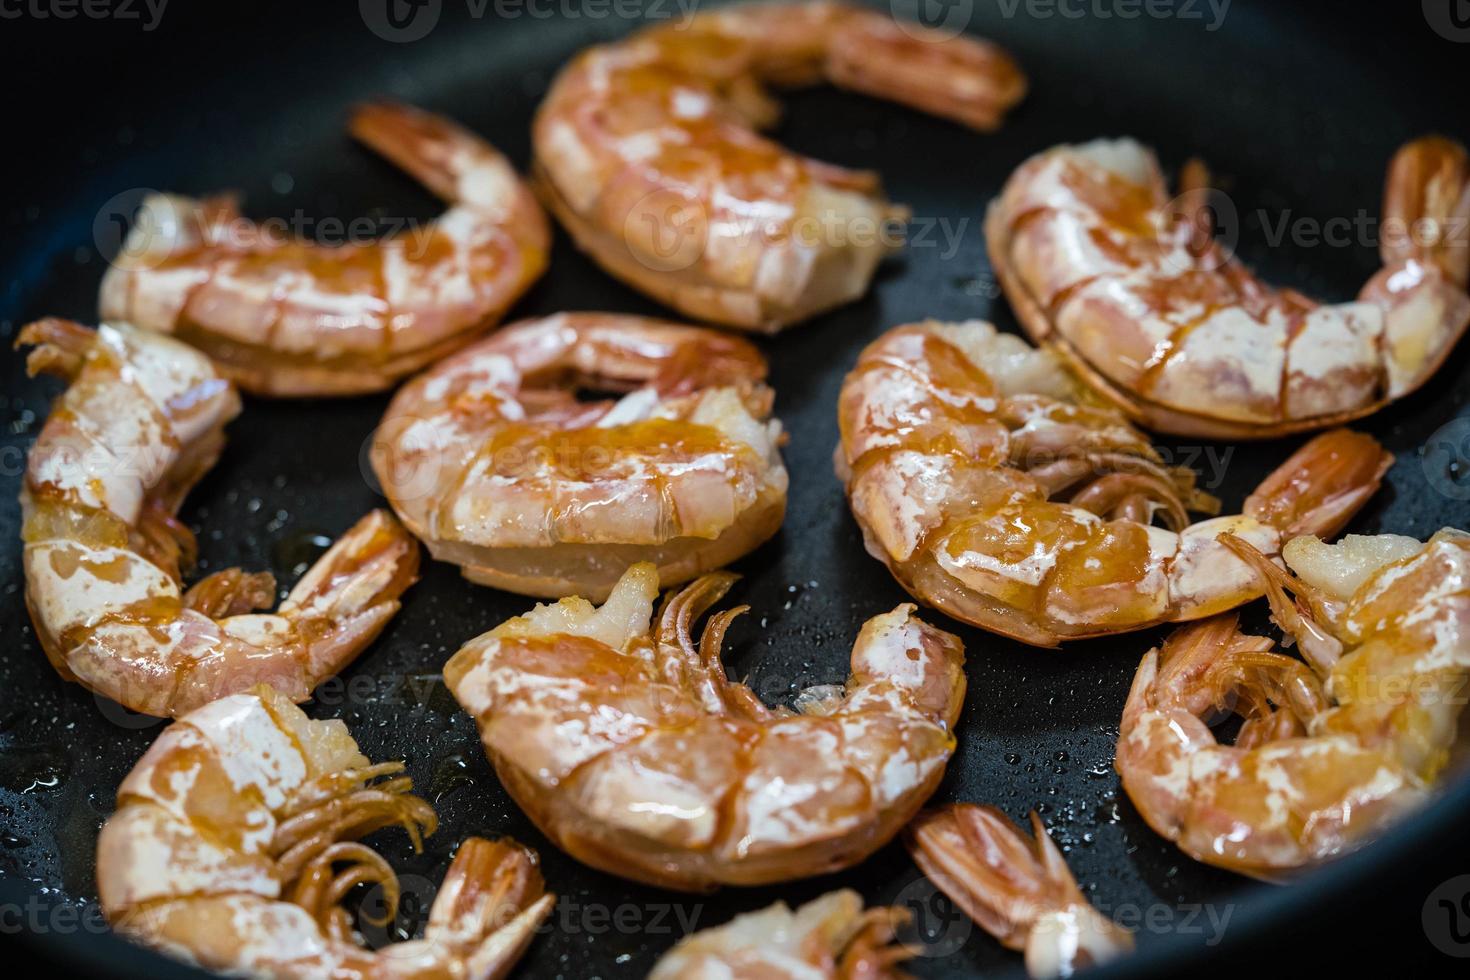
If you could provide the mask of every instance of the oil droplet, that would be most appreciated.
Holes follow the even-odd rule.
[[[21,793],[31,793],[58,787],[69,773],[70,761],[65,752],[57,748],[47,746],[14,747],[6,752],[4,759],[0,764],[0,786]]]
[[[274,544],[272,550],[273,563],[276,568],[287,571],[294,576],[301,576],[332,544],[332,538],[324,533],[312,530],[301,530],[283,537]]]
[[[468,772],[468,766],[464,756],[458,753],[454,753],[438,760],[431,778],[429,790],[433,801],[436,805],[462,786],[473,785],[474,781]]]

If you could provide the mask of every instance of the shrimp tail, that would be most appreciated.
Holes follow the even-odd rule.
[[[1381,254],[1385,266],[1393,267],[1413,260],[1436,267],[1463,290],[1470,281],[1470,246],[1466,236],[1470,229],[1470,159],[1463,145],[1443,137],[1431,136],[1408,142],[1395,154],[1386,177],[1383,210],[1384,225],[1395,228],[1396,233],[1383,235]]]
[[[1245,500],[1244,514],[1279,530],[1285,539],[1308,534],[1326,537],[1334,536],[1377,490],[1395,458],[1370,436],[1340,427],[1316,436],[1285,461]]]
[[[1030,816],[1033,833],[1030,837],[995,807],[959,803],[920,815],[905,833],[908,849],[921,870],[978,924],[1008,948],[1024,952],[1029,973],[1034,977],[1068,976],[1079,967],[1103,962],[1133,949],[1132,936],[1089,906],[1061,854],[1034,810]]]
[[[70,380],[78,374],[97,337],[93,330],[77,322],[55,317],[47,317],[29,324],[20,330],[14,345],[15,349],[27,346],[33,347],[26,359],[27,374],[32,377],[44,373]]]
[[[400,607],[399,596],[417,580],[420,550],[417,542],[388,511],[374,510],[341,536],[302,578],[279,607],[280,614],[294,620],[332,624],[330,631],[313,641],[306,668],[310,676],[318,678],[329,676],[376,636]]]
[[[425,938],[435,945],[442,944],[464,953],[471,977],[496,978],[504,976],[534,938],[537,928],[553,908],[556,896],[546,893],[536,853],[508,838],[495,841],[474,837],[466,839],[459,847],[430,910]]]
[[[494,161],[502,165],[508,178],[515,179],[508,164],[478,136],[446,119],[403,104],[387,102],[368,102],[354,107],[349,122],[349,130],[354,137],[400,168],[437,196],[451,204],[466,200],[474,183],[470,178],[475,170]]]

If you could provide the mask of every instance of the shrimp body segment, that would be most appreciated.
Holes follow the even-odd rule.
[[[1389,165],[1383,208],[1381,268],[1353,302],[1328,306],[1263,283],[1200,226],[1213,205],[1202,166],[1187,167],[1184,192],[1171,202],[1157,160],[1146,148],[1128,139],[1054,148],[1030,159],[1013,174],[986,217],[990,258],[1012,306],[1033,340],[1058,351],[1096,391],[1150,429],[1215,438],[1262,438],[1342,424],[1413,392],[1437,370],[1470,322],[1470,164],[1463,146],[1432,136],[1403,145]]]
[[[1024,952],[1028,973],[1035,978],[1069,977],[1080,969],[1110,960],[1133,950],[1133,935],[1098,912],[1084,897],[1055,843],[1051,840],[1037,813],[1031,812],[1033,835],[1029,837],[996,808],[973,804],[955,804],[922,814],[904,831],[907,848],[921,870],[967,914],[1006,947]]]
[[[500,978],[514,966],[555,901],[544,890],[536,853],[511,841],[470,838],[461,843],[433,903],[424,938],[369,951],[355,938],[352,916],[339,904],[356,884],[372,884],[384,902],[384,926],[395,917],[401,888],[391,866],[358,839],[384,827],[402,826],[417,848],[436,828],[435,813],[415,795],[401,763],[369,763],[340,720],[315,721],[269,687],[231,695],[189,713],[165,729],[118,789],[118,808],[102,827],[97,846],[98,893],[103,913],[113,928],[136,941],[213,971],[235,975],[304,978]]]
[[[579,54],[557,77],[534,122],[535,178],[543,199],[583,250],[612,275],[690,317],[769,333],[860,297],[898,235],[889,226],[906,221],[907,209],[889,204],[874,173],[848,170],[797,155],[756,132],[775,124],[780,110],[764,88],[828,82],[909,105],[986,131],[1024,94],[1025,80],[1011,59],[995,46],[967,37],[944,37],[871,10],[820,2],[751,4],[697,14],[685,22],[658,26]]]
[[[680,583],[736,559],[772,536],[783,521],[788,478],[778,448],[783,439],[779,422],[769,418],[774,394],[762,383],[767,364],[752,344],[711,330],[627,316],[585,313],[560,315],[513,325],[437,365],[399,390],[379,427],[371,453],[373,469],[399,516],[439,559],[457,564],[472,581],[544,598],[578,594],[601,601],[631,562],[653,561],[665,583]],[[578,400],[577,389],[623,392],[618,399]]]
[[[100,298],[101,316],[180,337],[210,355],[228,377],[250,393],[273,396],[340,396],[379,391],[470,341],[496,323],[546,268],[550,243],[547,218],[507,160],[476,136],[445,119],[406,106],[369,103],[356,109],[349,125],[354,136],[395,163],[452,207],[435,221],[370,241],[320,244],[245,219],[228,197],[197,200],[159,193],[146,198],[121,253],[104,278]]]
[[[667,598],[651,630],[658,580],[651,564],[633,565],[600,609],[579,598],[542,606],[468,643],[445,665],[445,682],[479,726],[485,749],[505,788],[550,839],[582,862],[624,877],[683,890],[708,890],[723,884],[755,885],[830,872],[856,864],[893,837],[934,790],[956,745],[952,732],[965,687],[961,641],[914,618],[909,605],[867,621],[853,647],[849,682],[807,690],[797,701],[799,710],[766,707],[748,687],[727,680],[720,662],[721,638],[740,608],[713,616],[696,646],[691,625],[727,592],[735,577],[725,573],[706,576]]]
[[[214,573],[184,591],[179,572],[195,558],[195,538],[175,516],[188,489],[213,465],[223,445],[223,427],[239,410],[238,394],[203,355],[177,340],[125,326],[103,326],[94,331],[70,322],[48,319],[23,328],[19,343],[39,345],[28,355],[30,369],[55,372],[70,379],[28,457],[22,500],[26,602],[41,645],[60,674],[135,711],[158,716],[176,715],[265,681],[293,699],[304,700],[317,683],[338,671],[372,641],[399,607],[399,596],[415,580],[419,548],[411,536],[386,511],[375,511],[358,522],[306,573],[273,615],[254,612],[272,603],[276,587],[270,574],[230,569]]]
[[[1230,615],[1189,625],[1145,656],[1135,676],[1120,730],[1116,761],[1124,788],[1149,825],[1197,860],[1264,878],[1278,877],[1358,847],[1423,800],[1451,758],[1470,675],[1470,534],[1445,528],[1425,543],[1397,535],[1349,536],[1335,546],[1311,536],[1294,539],[1284,550],[1287,572],[1241,541],[1231,541],[1269,583],[1273,619],[1296,639],[1303,660],[1273,652],[1270,638],[1245,635]],[[1224,705],[1245,719],[1234,745],[1218,744],[1207,723]]]
[[[868,548],[913,596],[963,621],[1039,646],[1212,615],[1260,596],[1261,587],[1250,567],[1217,540],[1226,531],[1244,537],[1272,556],[1293,534],[1334,532],[1371,496],[1392,460],[1370,437],[1342,430],[1321,435],[1287,460],[1246,501],[1244,514],[1190,523],[1187,511],[1214,511],[1219,502],[1195,489],[1193,472],[1171,466],[1120,413],[1089,398],[1055,356],[981,322],[929,323],[897,327],[870,344],[845,382],[839,400],[840,443],[835,462]]]
[[[898,965],[912,954],[906,947],[892,943],[897,929],[908,919],[907,911],[896,908],[864,908],[862,897],[850,889],[830,892],[793,910],[782,901],[758,911],[737,916],[728,923],[687,936],[656,963],[647,980],[708,980],[715,977],[772,980],[904,980],[908,975]]]

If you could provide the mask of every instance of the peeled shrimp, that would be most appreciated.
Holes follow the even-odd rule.
[[[743,607],[714,615],[696,647],[690,628],[734,583],[727,572],[705,576],[664,601],[654,630],[649,627],[659,583],[652,564],[630,567],[601,609],[576,598],[541,606],[469,642],[444,666],[445,683],[478,724],[488,757],[510,795],[556,845],[586,864],[627,878],[685,890],[775,882],[834,871],[856,864],[891,839],[935,789],[955,746],[952,730],[966,689],[960,640],[913,618],[911,605],[867,621],[853,647],[849,682],[807,690],[797,701],[798,711],[768,708],[745,685],[728,681],[720,662],[722,636]]]
[[[1185,193],[1171,203],[1157,161],[1147,149],[1128,139],[1054,148],[1031,159],[1016,170],[986,218],[990,257],[1011,304],[1033,340],[1059,352],[1091,386],[1135,420],[1158,431],[1218,438],[1261,438],[1336,425],[1370,413],[1416,389],[1436,371],[1470,322],[1470,163],[1462,146],[1441,138],[1423,138],[1401,147],[1390,165],[1384,198],[1380,269],[1352,303],[1328,306],[1261,282],[1211,237],[1199,235],[1208,177],[1198,163],[1186,169]]]
[[[711,980],[715,978],[759,978],[763,980],[903,980],[907,975],[897,965],[912,954],[905,947],[893,944],[895,932],[908,916],[902,909],[878,908],[864,909],[863,899],[854,891],[845,889],[828,893],[793,910],[780,901],[762,910],[738,916],[725,925],[707,929],[684,938],[657,962],[647,980]]]
[[[540,195],[582,249],[612,275],[687,316],[770,333],[862,296],[908,210],[888,203],[876,174],[839,168],[794,153],[755,132],[775,125],[780,111],[764,86],[798,86],[822,81],[899,102],[983,130],[993,129],[1025,92],[1025,79],[1008,56],[992,44],[966,37],[944,37],[869,10],[829,2],[751,4],[697,14],[685,23],[656,27],[580,54],[561,72],[536,117],[534,174]]]
[[[1187,510],[1214,511],[1219,502],[1195,489],[1193,472],[1167,466],[1145,438],[1116,411],[1090,402],[1057,359],[983,322],[954,324],[926,323],[893,329],[869,345],[844,383],[839,403],[841,440],[835,461],[868,548],[914,597],[966,622],[1039,646],[1207,616],[1257,598],[1262,588],[1251,569],[1217,540],[1225,531],[1240,535],[1273,556],[1291,535],[1336,532],[1373,493],[1393,459],[1368,436],[1340,430],[1317,437],[1286,461],[1246,501],[1244,514],[1190,523]]]
[[[1035,978],[1068,977],[1083,968],[1108,961],[1133,950],[1133,936],[1090,906],[1035,810],[1029,815],[1034,833],[1030,838],[995,807],[958,803],[921,815],[904,831],[908,850],[921,870],[969,916],[1009,949],[1024,951],[1028,973]]]
[[[113,928],[137,941],[215,972],[268,977],[500,978],[514,966],[555,901],[544,890],[536,853],[511,841],[470,838],[461,843],[431,907],[425,938],[370,951],[354,938],[352,918],[340,903],[356,885],[373,884],[386,901],[386,922],[396,917],[400,884],[385,859],[357,839],[393,824],[406,830],[415,847],[437,827],[433,809],[411,791],[402,763],[370,764],[340,721],[315,721],[267,686],[199,707],[165,729],[118,789],[118,808],[102,827],[97,846],[98,892],[103,913]]]
[[[1297,641],[1303,660],[1273,652],[1271,639],[1243,634],[1232,615],[1190,625],[1145,656],[1135,677],[1121,724],[1116,763],[1125,790],[1150,826],[1197,860],[1268,879],[1320,862],[1365,843],[1423,800],[1450,759],[1470,677],[1470,534],[1445,528],[1425,543],[1397,535],[1349,536],[1335,546],[1311,536],[1294,539],[1284,549],[1287,572],[1241,540],[1229,541],[1267,581],[1274,620]],[[1246,719],[1233,745],[1219,745],[1206,723],[1222,707]]]
[[[405,106],[369,103],[353,111],[351,134],[402,168],[453,207],[432,223],[375,241],[330,246],[275,233],[242,217],[228,196],[200,200],[157,194],[146,198],[122,251],[103,279],[100,302],[102,317],[178,336],[210,355],[226,375],[250,393],[275,396],[336,396],[378,391],[469,342],[494,324],[546,268],[550,241],[546,216],[507,160],[478,137],[445,119]]]
[[[371,452],[373,468],[396,512],[438,559],[454,563],[473,581],[543,598],[578,594],[601,601],[632,562],[652,560],[665,584],[681,583],[738,558],[772,536],[782,524],[788,478],[778,448],[783,439],[779,422],[768,418],[774,394],[763,384],[766,362],[753,345],[714,331],[628,316],[582,312],[515,324],[436,366],[400,389],[379,427]],[[618,400],[579,401],[578,388],[628,392]]]
[[[86,327],[53,318],[24,327],[19,343],[36,344],[27,365],[70,379],[29,455],[22,497],[26,601],[41,644],[59,674],[133,710],[153,715],[177,715],[264,681],[296,700],[304,700],[317,683],[341,669],[374,638],[399,608],[398,597],[415,580],[419,547],[390,515],[378,510],[359,521],[308,571],[273,615],[251,613],[270,605],[276,590],[271,575],[230,569],[211,574],[184,592],[179,571],[195,558],[194,536],[175,516],[185,494],[216,460],[224,442],[223,427],[239,410],[238,394],[202,354],[173,339],[123,326]]]

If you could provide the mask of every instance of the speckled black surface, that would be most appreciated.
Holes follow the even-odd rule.
[[[1270,277],[1327,298],[1348,298],[1376,266],[1369,245],[1270,248],[1266,227],[1284,214],[1315,221],[1377,213],[1384,163],[1401,140],[1429,130],[1470,138],[1465,111],[1434,83],[1467,49],[1439,39],[1413,9],[1376,22],[1238,0],[1217,32],[1188,20],[1006,16],[1011,4],[976,3],[976,30],[1009,46],[1032,77],[1032,94],[1002,132],[990,137],[825,88],[791,95],[781,137],[819,158],[881,170],[893,198],[909,203],[934,238],[885,266],[868,299],[762,344],[769,356],[794,479],[783,533],[737,566],[745,576],[732,598],[753,608],[732,630],[726,663],[771,702],[813,683],[839,682],[858,624],[908,598],[865,553],[830,466],[838,385],[862,345],[887,327],[919,317],[988,317],[1011,331],[1017,324],[989,278],[980,232],[982,208],[1021,159],[1057,142],[1129,133],[1157,146],[1170,169],[1197,153],[1213,165],[1241,214],[1241,253]],[[437,30],[418,44],[390,45],[368,33],[351,4],[309,15],[266,6],[208,23],[171,8],[155,34],[125,33],[126,55],[91,24],[98,62],[48,110],[30,106],[48,140],[44,155],[9,161],[0,225],[0,341],[31,317],[56,313],[92,322],[103,261],[93,241],[92,219],[114,193],[145,186],[196,193],[239,187],[251,216],[429,218],[435,203],[394,169],[348,141],[340,124],[351,101],[385,93],[456,117],[526,164],[530,115],[556,67],[582,45],[629,29],[611,18],[478,20],[450,1]],[[465,584],[451,567],[430,564],[383,636],[307,709],[316,717],[343,717],[371,758],[402,758],[444,822],[423,856],[412,856],[401,834],[377,838],[415,895],[429,895],[457,841],[470,834],[509,833],[540,848],[549,885],[566,899],[524,963],[524,976],[639,977],[689,922],[706,927],[779,898],[798,902],[840,885],[858,888],[871,902],[923,900],[934,945],[913,967],[922,976],[1018,973],[1021,960],[945,913],[897,846],[840,876],[703,897],[675,896],[585,869],[548,845],[504,794],[437,672],[458,644],[529,606],[529,600]],[[1152,834],[1121,795],[1111,766],[1117,719],[1134,666],[1158,634],[1135,634],[1046,653],[931,617],[965,638],[970,682],[957,752],[936,800],[994,801],[1017,817],[1037,805],[1093,898],[1114,914],[1155,909],[1139,940],[1147,964],[1197,952],[1227,913],[1226,943],[1344,889],[1359,888],[1435,821],[1454,819],[1444,806],[1383,845],[1289,890],[1270,889],[1194,863]],[[117,784],[160,729],[59,680],[40,652],[22,606],[16,500],[22,454],[39,429],[56,384],[25,379],[18,354],[5,352],[0,368],[0,871],[6,886],[38,891],[46,923],[75,914],[94,924],[93,843]],[[381,500],[364,476],[363,446],[387,398],[314,403],[249,401],[221,462],[188,500],[182,515],[200,536],[203,573],[233,564],[273,570],[288,588],[320,536],[335,534]],[[1385,488],[1351,528],[1426,536],[1443,524],[1470,524],[1465,462],[1467,347],[1421,392],[1364,423],[1399,457]],[[559,236],[549,274],[517,308],[517,316],[573,309],[659,310],[596,269]],[[1253,445],[1162,445],[1224,475],[1212,488],[1232,506],[1299,441]],[[52,25],[35,27],[32,62],[67,40]],[[1457,416],[1459,448],[1420,449]],[[159,970],[111,951],[114,968]],[[54,927],[74,953],[86,943]]]

